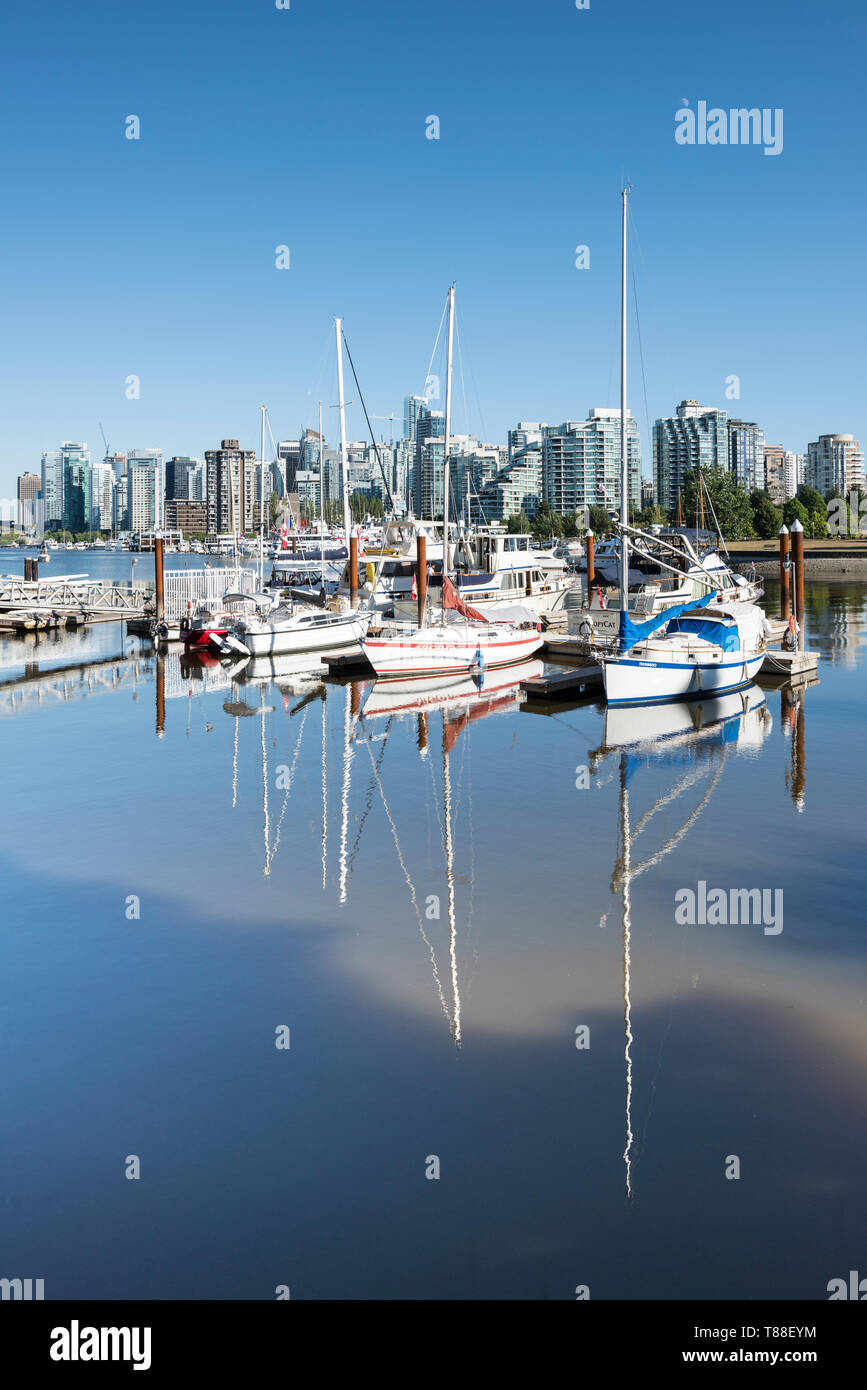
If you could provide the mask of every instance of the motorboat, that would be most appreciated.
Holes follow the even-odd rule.
[[[254,656],[267,656],[285,653],[333,650],[358,644],[363,638],[373,617],[373,611],[369,609],[345,607],[325,608],[303,601],[288,600],[279,603],[266,615],[244,617],[235,622],[221,640],[221,650]]]

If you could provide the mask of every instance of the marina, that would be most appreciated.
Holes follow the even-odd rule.
[[[73,632],[1,637],[5,785],[2,862],[7,928],[7,1033],[20,1036],[25,1011],[61,1024],[78,1072],[100,1086],[100,1110],[71,1128],[77,1093],[45,1042],[5,1073],[5,1104],[33,1118],[5,1131],[4,1162],[20,1200],[5,1219],[12,1260],[34,1251],[56,1296],[152,1297],[167,1293],[162,1229],[169,1219],[179,1238],[168,1292],[220,1298],[275,1282],[276,1267],[300,1297],[340,1297],[371,1277],[379,1295],[460,1298],[567,1297],[579,1277],[598,1296],[644,1297],[649,1267],[657,1297],[693,1297],[699,1260],[705,1297],[724,1297],[747,1228],[756,1251],[736,1282],[742,1296],[823,1297],[816,1270],[840,1264],[839,1194],[857,1206],[849,1101],[864,1068],[856,1033],[860,936],[849,816],[859,772],[845,750],[856,734],[864,676],[867,591],[862,583],[806,586],[804,624],[819,676],[666,707],[606,709],[598,671],[547,699],[538,687],[581,672],[540,658],[502,670],[424,682],[378,681],[352,657],[274,657],[261,663],[206,658],[126,634],[124,622]],[[160,1180],[131,1215],[125,1190],[103,1184],[88,1196],[106,1234],[123,1219],[137,1242],[134,1266],[106,1235],[74,1248],[80,1178],[58,1193],[40,1152],[60,1161],[99,1165],[105,1153],[139,1153]],[[769,885],[784,893],[783,929],[677,925],[675,892],[695,883]],[[40,808],[27,793],[35,777],[53,789],[61,776],[66,816],[48,860],[39,850]],[[745,1207],[734,1220],[717,1172],[731,1150],[751,1165]],[[450,1230],[419,1171],[430,1153],[440,1155]],[[341,1210],[341,1259],[336,1266],[321,1240],[325,1211]],[[837,911],[824,915],[816,863],[838,883]],[[291,1051],[275,1052],[274,1028],[291,1028]],[[763,603],[779,612],[780,587],[769,577]],[[658,1261],[659,1221],[676,1258]],[[426,1250],[422,1266],[407,1262],[406,1241]],[[780,1146],[782,1117],[801,1137]],[[402,1222],[379,1226],[397,1198]],[[793,1224],[792,1193],[810,1195]],[[589,1051],[575,1049],[579,1028],[589,1029]],[[52,1223],[31,1219],[49,1201]]]

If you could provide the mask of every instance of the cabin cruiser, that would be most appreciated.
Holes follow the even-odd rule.
[[[501,614],[516,606],[540,616],[557,612],[563,608],[568,594],[576,588],[578,580],[567,572],[564,562],[549,555],[550,565],[540,561],[531,536],[527,534],[510,534],[498,527],[484,527],[458,539],[453,549],[453,572],[455,588],[461,600],[485,616],[494,608]],[[432,614],[442,608],[442,587],[436,576],[429,576],[428,603]],[[415,605],[405,598],[394,603],[395,618],[407,620],[412,618]]]

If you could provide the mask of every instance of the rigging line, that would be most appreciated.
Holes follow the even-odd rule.
[[[363,815],[360,817],[356,838],[350,854],[347,869],[347,882],[351,878],[364,827],[373,802],[374,782],[371,778],[365,799]],[[394,716],[391,716],[387,722],[383,738],[377,766],[380,771],[382,764],[387,743],[387,736],[392,724]]]
[[[458,361],[461,384],[461,390],[464,412],[464,423],[466,432],[469,433],[469,413],[467,404],[464,375],[463,366],[462,345],[461,341],[458,317],[457,312],[455,315],[455,336]]]
[[[631,872],[631,877],[635,878],[658,863],[675,848],[693,826],[713,793],[724,768],[724,762],[721,762],[715,773],[709,786],[694,810],[680,829],[661,846],[659,851],[641,864]]]
[[[414,884],[404,861],[396,826],[390,811],[382,782],[379,776],[369,743],[365,743],[370,758],[374,777],[380,793],[383,805],[392,833],[400,866],[410,892],[411,900],[418,922],[419,930],[430,956],[434,978],[444,1016],[450,1025],[451,1021],[439,976],[435,953],[429,939],[425,933]]]
[[[422,398],[427,402],[427,388],[431,375],[431,371],[438,347],[447,310],[448,304],[448,295],[443,308],[440,322],[431,356],[429,362],[423,390],[421,394]]]
[[[630,251],[630,260],[632,272],[633,296],[642,375],[642,381],[648,444],[651,449],[651,459],[652,457],[652,438],[649,415],[649,407],[647,398],[645,365],[637,293],[634,258]]]
[[[277,824],[273,846],[270,850],[268,862],[268,873],[279,846],[281,829],[294,779],[295,770],[307,715],[307,707],[303,712],[294,754],[287,781],[287,785],[284,794],[283,804]]]
[[[361,403],[381,474],[390,513],[394,511],[394,505],[380,456],[379,447],[375,440],[370,420],[347,341],[345,332],[341,328],[343,341]]]
[[[710,769],[709,765],[705,764],[696,768],[684,775],[667,794],[657,800],[645,813],[638,823],[633,833],[633,841],[640,835],[657,812],[673,802],[709,773]]]
[[[486,442],[487,432],[481,401],[478,390],[472,364],[472,357],[468,357],[468,370],[470,375],[472,386],[476,401],[476,406],[482,431],[482,442]]]

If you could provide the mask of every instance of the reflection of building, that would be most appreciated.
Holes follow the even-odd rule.
[[[850,434],[829,434],[820,436],[817,441],[809,443],[806,464],[806,482],[826,497],[834,490],[847,497],[849,491],[864,485],[864,458],[858,441]]]
[[[585,421],[568,421],[558,427],[545,427],[542,452],[544,497],[555,512],[583,511],[584,507],[598,505],[613,509],[620,508],[620,409],[593,408]],[[626,436],[630,506],[636,509],[640,506],[641,461],[639,432],[635,418],[627,411]]]
[[[671,511],[676,507],[679,490],[683,487],[687,474],[698,467],[727,469],[729,465],[729,450],[726,411],[703,407],[695,400],[684,400],[677,408],[676,416],[655,420],[653,442],[654,489],[657,505]]]

